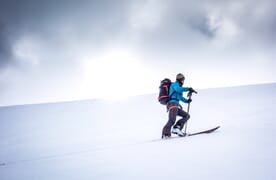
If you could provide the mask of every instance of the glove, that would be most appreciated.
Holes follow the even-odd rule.
[[[187,101],[187,103],[191,103],[192,101],[193,100],[189,98]]]
[[[198,93],[191,87],[190,86],[189,91],[191,93]]]

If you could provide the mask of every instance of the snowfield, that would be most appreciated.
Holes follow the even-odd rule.
[[[190,107],[191,118],[188,123],[188,132],[195,132],[221,125],[220,129],[213,133],[169,140],[160,140],[162,129],[167,120],[166,108],[157,102],[157,94],[146,95],[111,101],[105,100],[87,100],[81,101],[0,107],[0,180],[7,180],[137,180],[148,179],[199,180],[203,179],[208,180],[220,179],[221,180],[245,179],[256,180],[276,180],[276,139],[276,83],[223,88],[199,90],[197,95],[193,95],[193,101]],[[185,110],[188,106],[183,104]]]

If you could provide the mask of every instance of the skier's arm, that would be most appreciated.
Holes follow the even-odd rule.
[[[174,86],[174,90],[178,93],[186,92],[190,90],[188,89],[190,88],[186,87]]]

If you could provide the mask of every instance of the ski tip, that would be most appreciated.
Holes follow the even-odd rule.
[[[217,129],[221,127],[219,125],[214,128],[215,129]]]
[[[211,131],[215,131],[220,128],[220,126],[218,126],[216,127]]]

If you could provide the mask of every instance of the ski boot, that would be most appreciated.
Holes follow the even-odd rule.
[[[162,139],[167,139],[171,138],[171,134],[162,134]]]
[[[183,137],[187,135],[186,133],[185,135],[185,133],[181,131],[179,127],[176,127],[172,129],[172,133],[177,135],[181,137]]]

